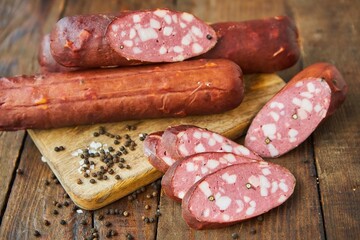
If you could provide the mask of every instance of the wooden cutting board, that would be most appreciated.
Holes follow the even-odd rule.
[[[235,139],[240,136],[248,126],[251,120],[265,103],[286,84],[276,74],[245,75],[245,97],[241,105],[235,109],[222,114],[181,118],[175,118],[129,121],[115,123],[46,130],[28,130],[29,134],[66,191],[75,203],[83,209],[92,210],[100,208],[161,177],[163,175],[151,166],[144,155],[142,143],[139,139],[139,134],[163,130],[170,125],[187,124],[197,125],[222,134],[230,138]],[[86,149],[93,141],[101,144],[105,150],[111,146],[117,151],[125,142],[124,135],[127,134],[138,144],[134,151],[128,150],[128,154],[122,156],[131,169],[121,168],[116,164],[112,167],[115,173],[111,175],[107,174],[108,180],[99,180],[93,177],[85,178],[79,171],[81,158],[73,153],[80,149]],[[105,135],[94,137],[93,133],[98,132],[100,126],[104,126],[108,132],[122,137],[118,146],[113,143],[115,139]],[[88,159],[95,162],[95,168],[91,172],[99,170],[104,164],[98,157]],[[57,152],[53,149],[57,146],[64,146],[66,150]],[[128,125],[135,126],[137,130],[127,130]],[[91,178],[96,179],[96,183],[90,183]],[[115,175],[119,175],[122,179],[116,180]],[[82,184],[77,183],[78,179],[82,180]]]

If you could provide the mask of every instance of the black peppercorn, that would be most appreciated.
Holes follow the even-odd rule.
[[[102,126],[100,127],[99,128],[99,134],[103,135],[104,133],[105,135],[105,131],[106,132],[104,127]]]
[[[37,237],[41,236],[40,232],[37,230],[35,230],[33,235],[36,237]]]
[[[239,238],[239,234],[237,233],[232,233],[231,237],[233,238],[231,239],[238,239]]]
[[[68,223],[64,220],[61,220],[60,223],[62,225],[66,225]]]

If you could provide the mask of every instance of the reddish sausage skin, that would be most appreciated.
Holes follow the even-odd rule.
[[[251,124],[245,139],[245,146],[263,157],[277,157],[286,153],[301,144],[317,127],[322,121],[334,113],[335,110],[344,102],[348,87],[338,70],[334,66],[327,63],[317,63],[306,68],[298,74],[263,107],[254,119]]]
[[[253,160],[245,157],[236,155],[232,153],[216,152],[206,152],[192,155],[182,160],[176,161],[166,172],[163,177],[161,182],[164,193],[169,197],[176,201],[181,202],[181,201],[185,194],[191,187],[191,186],[202,178],[220,169],[230,165],[242,163],[256,162],[258,160]]]
[[[166,129],[162,137],[162,144],[163,146],[171,157],[178,160],[183,158],[197,153],[206,152],[231,152],[238,155],[259,160],[263,160],[258,155],[252,152],[247,148],[232,141],[214,132],[196,126],[190,125],[180,125],[176,126],[172,126]]]
[[[168,64],[113,69],[86,71],[78,71],[67,73],[52,73],[34,76],[23,76],[8,78],[0,78],[0,130],[14,130],[28,128],[53,128],[86,124],[121,121],[128,119],[137,119],[167,117],[183,117],[189,115],[200,115],[223,112],[234,108],[240,104],[243,98],[244,87],[241,70],[236,64],[228,60],[198,60]]]
[[[110,24],[107,30],[106,36],[112,48],[125,58],[145,62],[175,62],[180,61],[203,54],[213,47],[217,41],[215,31],[209,26],[202,21],[191,14],[184,12],[171,11],[167,9],[157,9],[155,10],[135,11],[118,17]]]
[[[144,152],[147,157],[149,162],[153,167],[162,172],[165,173],[168,169],[175,161],[170,155],[169,156],[161,143],[161,139],[163,132],[164,131],[158,131],[160,132],[155,132],[148,135],[144,141]]]
[[[255,163],[245,163],[227,166],[203,178],[193,185],[185,195],[182,201],[182,215],[189,227],[196,229],[203,229],[225,227],[262,214],[280,205],[288,199],[292,194],[294,190],[296,181],[294,177],[287,169],[275,164],[262,161]]]
[[[108,15],[80,15],[76,16],[64,17],[58,21],[52,30],[50,37],[51,41],[50,45],[52,54],[56,62],[67,67],[74,67],[89,68],[100,67],[123,66],[138,64],[133,61],[129,61],[120,55],[111,48],[105,36],[106,31],[109,24],[116,17]]]
[[[289,18],[285,16],[278,16],[276,17],[240,22],[232,22],[216,23],[211,25],[217,33],[218,41],[215,47],[208,52],[200,56],[202,58],[223,58],[231,60],[238,64],[241,68],[244,74],[257,73],[269,73],[285,69],[295,64],[298,60],[300,56],[300,52],[298,31],[293,21]]]
[[[41,72],[45,73],[48,72],[65,72],[74,71],[78,69],[74,67],[66,67],[61,65],[56,62],[51,53],[50,48],[50,35],[48,34],[43,37],[43,38],[40,45],[38,56],[38,60],[41,70]]]

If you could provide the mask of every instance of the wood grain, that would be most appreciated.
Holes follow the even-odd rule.
[[[304,55],[304,66],[320,61],[326,61],[336,65],[349,85],[349,94],[343,106],[329,119],[314,132],[314,151],[319,181],[319,185],[327,239],[356,239],[360,230],[360,193],[359,189],[360,183],[359,159],[360,153],[360,109],[358,105],[360,100],[360,90],[358,78],[360,71],[358,65],[360,58],[358,50],[360,39],[360,20],[358,10],[360,6],[360,1],[344,1],[336,3],[324,0],[311,3],[307,2],[291,1],[302,35]]]
[[[0,132],[0,164],[1,162],[0,175],[0,223],[7,203],[7,197],[10,191],[12,186],[12,182],[11,182],[16,170],[16,166],[18,158],[21,153],[22,140],[24,137],[24,131],[17,132]]]
[[[324,239],[324,233],[320,204],[317,192],[316,175],[315,167],[312,153],[313,151],[311,141],[306,141],[297,149],[278,159],[274,160],[274,162],[286,167],[293,173],[297,180],[297,185],[293,196],[283,205],[275,209],[264,215],[264,221],[260,222],[256,219],[252,219],[225,229],[199,231],[195,231],[188,228],[182,219],[180,205],[167,198],[163,195],[160,200],[160,208],[165,212],[159,222],[158,233],[158,239],[162,239],[167,236],[170,239],[221,239],[226,238],[230,239],[232,233],[238,233],[241,239],[247,239],[251,238],[262,239]],[[281,1],[269,1],[260,3],[255,1],[223,1],[219,2],[197,1],[188,1],[193,3],[186,5],[185,10],[192,12],[200,17],[213,22],[212,16],[216,19],[224,19],[243,20],[278,15],[286,15],[293,16],[292,8]],[[286,71],[281,72],[288,79],[300,69],[302,65],[301,60],[299,63]],[[205,14],[210,12],[216,16]],[[253,235],[254,230],[258,233]],[[227,16],[217,16],[222,14]]]
[[[102,239],[106,238],[107,227],[96,216],[110,208],[130,209],[130,217],[111,216],[113,227],[119,234],[112,239],[125,239],[125,233],[132,233],[136,239],[231,239],[231,233],[235,232],[240,233],[240,239],[356,239],[360,233],[359,188],[359,113],[360,90],[358,82],[360,54],[358,50],[359,34],[359,2],[352,0],[335,1],[324,0],[316,1],[272,0],[234,1],[230,0],[214,1],[175,0],[171,1],[151,0],[108,1],[64,0],[45,1],[37,0],[0,0],[0,76],[8,76],[18,74],[32,74],[38,70],[36,59],[37,45],[41,37],[61,16],[84,13],[115,12],[119,10],[164,7],[191,12],[209,22],[233,20],[244,20],[283,14],[294,18],[300,30],[304,58],[293,67],[280,73],[281,77],[287,81],[300,69],[317,61],[328,61],[335,64],[343,74],[350,87],[349,95],[343,107],[317,130],[311,139],[302,144],[299,148],[274,161],[289,168],[295,175],[298,181],[295,194],[284,205],[265,214],[263,222],[253,219],[229,228],[209,231],[190,231],[179,215],[180,207],[165,197],[161,197],[161,215],[158,226],[154,224],[145,225],[140,219],[144,211],[142,205],[149,200],[140,194],[136,202],[130,202],[125,198],[94,212],[93,219],[94,225],[99,229]],[[19,153],[24,131],[13,133],[3,133],[0,137],[0,161],[2,165],[0,169],[0,203],[6,212],[1,221],[0,232],[0,239],[35,239],[31,232],[39,226],[44,239],[82,239],[89,234],[92,213],[76,214],[77,219],[64,227],[58,224],[57,218],[51,218],[52,226],[43,229],[40,224],[43,216],[47,216],[48,210],[35,204],[51,205],[53,198],[62,198],[63,191],[59,185],[50,184],[50,189],[45,189],[42,180],[50,178],[50,171],[39,159],[41,155],[28,138],[22,152]],[[23,176],[13,174],[17,164],[26,171]],[[83,217],[89,223],[85,228],[79,222]],[[61,212],[62,216],[72,218],[66,209]],[[153,198],[148,203],[154,205],[157,199]],[[319,185],[315,184],[318,173]],[[15,162],[20,153],[20,161]],[[324,217],[324,225],[322,221],[322,213]],[[255,230],[256,234],[249,233]],[[319,190],[322,206],[319,198]]]
[[[51,177],[51,172],[45,163],[40,160],[41,156],[32,141],[28,137],[20,161],[19,168],[23,170],[23,174],[17,174],[12,189],[9,199],[9,203],[4,215],[0,230],[0,239],[28,239],[35,238],[33,234],[35,230],[39,231],[44,239],[59,239],[60,235],[64,239],[76,239],[88,234],[90,234],[91,222],[91,214],[87,212],[79,214],[72,210],[73,205],[70,200],[64,197],[65,192],[59,184],[55,184]],[[53,205],[53,200],[63,204],[66,200],[71,204],[67,207],[63,206],[59,208]],[[87,226],[80,225],[80,220],[87,220]],[[56,216],[52,213],[55,208],[60,213]],[[64,226],[59,223],[63,219],[68,223]],[[50,221],[50,226],[45,226],[44,220]],[[51,185],[45,185],[45,180],[49,181]]]
[[[111,229],[117,233],[117,239],[126,239],[126,234],[131,234],[136,239],[155,239],[156,234],[157,222],[156,214],[160,192],[160,183],[156,184],[152,184],[141,188],[137,190],[132,194],[117,201],[101,209],[95,211],[94,216],[94,226],[100,230],[100,238],[104,239]],[[125,216],[122,214],[106,214],[110,211],[115,211],[116,209],[122,212],[127,211],[129,215]],[[149,223],[145,222],[141,217],[154,218],[155,222]],[[110,222],[112,226],[106,227],[106,222]],[[104,216],[104,220],[99,220],[99,216]],[[145,205],[149,205],[149,209],[145,209]],[[128,200],[130,196],[132,200]],[[156,196],[153,195],[155,191]]]
[[[312,150],[309,143],[305,143],[293,151],[277,159],[273,159],[270,161],[287,168],[292,172],[297,180],[295,191],[291,197],[282,205],[264,214],[259,218],[254,218],[232,226],[220,229],[196,231],[189,228],[181,217],[181,205],[173,201],[164,195],[161,196],[160,209],[163,214],[159,220],[158,235],[158,239],[164,239],[165,236],[170,239],[219,239],[231,239],[231,235],[235,233],[239,234],[240,239],[324,239],[324,234],[322,226],[321,211],[317,196],[316,177],[315,167],[312,157]]]
[[[155,170],[148,162],[143,153],[142,143],[138,139],[140,133],[149,133],[163,130],[170,125],[189,124],[207,128],[225,135],[234,139],[240,136],[247,127],[253,117],[264,104],[270,98],[285,84],[280,78],[273,74],[263,75],[256,75],[246,76],[245,82],[246,88],[246,95],[241,105],[235,109],[222,114],[181,118],[160,119],[122,122],[117,123],[74,127],[76,128],[65,128],[49,130],[30,130],[28,131],[40,151],[48,160],[47,162],[75,203],[85,209],[96,209],[104,206],[128,194],[138,188],[148,184],[160,177],[161,173]],[[83,149],[88,147],[94,141],[107,145],[106,149],[111,146],[118,150],[120,146],[124,144],[124,140],[122,140],[120,145],[114,145],[114,139],[104,135],[94,138],[92,133],[98,131],[100,126],[104,126],[110,133],[122,135],[124,139],[124,134],[128,134],[138,145],[135,151],[131,151],[123,157],[132,169],[120,169],[116,166],[111,169],[115,169],[115,174],[111,176],[105,181],[99,181],[95,184],[90,184],[90,178],[86,179],[78,172],[80,157],[71,155],[78,149]],[[89,159],[95,161],[96,165],[94,171],[98,171],[102,163],[98,160],[94,159]],[[58,152],[54,151],[55,146],[64,146],[66,151]],[[136,131],[126,131],[126,125],[136,126]],[[117,174],[121,175],[122,180],[118,181],[113,176]],[[78,179],[82,179],[83,184],[77,184]]]
[[[19,74],[32,73],[38,70],[36,59],[37,55],[37,43],[42,31],[43,24],[45,20],[40,18],[49,16],[49,12],[53,15],[58,15],[59,12],[55,10],[54,5],[43,3],[36,1],[31,2],[27,1],[1,1],[0,6],[0,76],[7,76]],[[0,219],[1,219],[5,209],[8,195],[12,186],[12,182],[16,169],[17,161],[21,153],[20,152],[25,134],[24,130],[15,132],[0,132],[0,161],[2,165],[0,169],[0,200]],[[29,48],[28,43],[34,44],[34,47]],[[20,12],[23,14],[15,14]],[[45,13],[39,14],[43,11]]]

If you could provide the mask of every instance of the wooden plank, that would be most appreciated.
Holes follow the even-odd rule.
[[[156,184],[152,184],[141,188],[128,196],[121,199],[101,209],[94,212],[94,226],[99,229],[100,239],[105,239],[111,230],[116,232],[117,239],[126,239],[126,235],[130,234],[135,239],[155,239],[156,234],[157,222],[156,214],[160,192],[160,181]],[[120,214],[108,214],[116,210],[120,211]],[[123,211],[125,211],[130,215],[124,216]],[[142,219],[142,218],[147,216],[148,220]],[[107,223],[111,223],[111,225],[107,227]],[[101,216],[105,216],[103,220]],[[145,207],[147,205],[150,207]]]
[[[140,187],[148,184],[159,178],[162,175],[151,166],[143,152],[142,144],[139,140],[139,134],[160,131],[166,129],[169,125],[190,124],[207,128],[233,138],[240,136],[256,113],[277,91],[283,87],[284,83],[276,74],[248,75],[245,80],[247,86],[245,90],[247,94],[240,106],[226,113],[203,116],[191,116],[183,118],[151,119],[135,121],[127,121],[115,123],[73,127],[47,130],[29,130],[30,135],[42,154],[47,158],[49,165],[73,200],[77,205],[85,209],[93,210],[104,206],[130,193]],[[107,150],[111,147],[117,151],[124,145],[125,134],[129,135],[138,146],[132,151],[128,150],[128,154],[122,156],[131,167],[130,169],[120,169],[116,163],[112,168],[116,172],[111,176],[107,174],[108,180],[98,181],[94,184],[90,183],[92,178],[85,178],[79,170],[81,161],[80,154],[72,154],[81,149],[90,148],[90,150],[99,152],[101,148]],[[99,131],[100,126],[105,127],[106,131],[115,135],[119,134],[122,138],[119,145],[114,145],[114,138],[103,135],[94,138],[93,133]],[[107,165],[100,161],[99,157],[93,157],[88,160],[94,162],[94,170],[89,170],[90,175]],[[66,150],[59,152],[53,151],[56,146],[64,146]],[[136,130],[126,130],[126,125],[136,126]],[[95,149],[90,147],[94,141],[101,145]],[[121,177],[121,181],[114,179],[117,174]],[[81,178],[82,184],[76,182]]]
[[[232,233],[238,233],[241,239],[255,238],[258,239],[324,239],[324,232],[316,182],[316,173],[313,158],[311,141],[305,141],[300,147],[284,156],[272,161],[289,169],[295,176],[297,180],[297,186],[293,196],[283,205],[275,209],[264,215],[264,221],[260,222],[256,219],[252,219],[227,228],[214,230],[199,231],[195,231],[188,228],[182,219],[180,205],[174,202],[162,195],[160,199],[160,208],[164,215],[159,219],[157,239],[162,239],[166,237],[170,239],[222,239],[226,238],[230,239]],[[178,2],[179,9],[191,12],[209,22],[222,21],[237,21],[279,15],[286,15],[293,16],[292,7],[285,4],[279,1],[224,1],[219,2],[209,1],[194,1]],[[300,70],[303,62],[299,61],[299,63],[282,73],[288,80]]]
[[[49,16],[56,15],[56,9],[51,8],[51,4],[33,4],[27,1],[2,1],[0,4],[0,69],[0,76],[7,76],[19,74],[29,74],[34,72],[38,69],[36,61],[37,49],[37,45],[40,36],[37,32],[42,31],[44,19]],[[23,139],[25,135],[25,131],[19,131],[15,132],[0,132],[0,160],[2,167],[0,170],[0,177],[2,180],[0,183],[0,220],[6,207],[6,200],[10,190],[15,169],[22,145]],[[29,43],[33,43],[35,47],[29,48]]]
[[[360,72],[358,64],[360,60],[359,48],[360,36],[360,21],[358,11],[360,7],[360,2],[348,0],[336,2],[322,0],[314,2],[308,1],[291,1],[302,35],[304,55],[304,66],[320,61],[326,61],[334,64],[342,73],[349,86],[349,94],[343,106],[314,133],[315,158],[319,180],[322,205],[327,239],[357,239],[360,232],[360,166],[359,162],[360,150],[360,109],[358,105],[360,100],[359,76]]]
[[[24,137],[24,131],[17,132],[0,132],[0,164],[1,162],[0,175],[0,223],[6,206],[7,197],[10,191],[11,187],[13,174],[14,174],[16,169],[16,165],[18,158],[21,153],[20,152],[22,144],[22,141]]]
[[[231,239],[232,233],[237,233],[241,239],[323,239],[322,227],[322,223],[318,216],[320,213],[320,208],[317,196],[316,178],[315,169],[312,159],[312,151],[310,143],[300,145],[300,147],[280,158],[271,160],[273,162],[289,169],[294,175],[297,180],[295,191],[288,201],[279,207],[263,215],[259,218],[254,218],[230,227],[220,229],[197,231],[189,229],[181,216],[181,206],[162,194],[160,201],[160,209],[162,213],[159,223],[157,239],[162,239],[166,236],[170,239],[209,239],[210,237],[215,240],[226,239]]]
[[[65,197],[63,188],[59,184],[55,184],[51,177],[51,173],[48,167],[40,160],[41,156],[32,141],[28,138],[25,144],[24,150],[21,157],[19,168],[23,170],[23,174],[17,174],[3,219],[0,231],[0,239],[27,239],[32,238],[35,230],[38,230],[43,238],[50,239],[82,239],[82,236],[90,235],[91,223],[91,214],[87,212],[80,214],[72,210],[73,205],[70,200]],[[68,200],[69,206],[67,207],[63,205],[61,208],[53,205],[53,200],[63,204]],[[61,220],[65,220],[68,224],[64,225],[59,224]],[[86,221],[88,225],[79,225],[82,220]],[[50,221],[50,226],[46,226],[44,222],[46,220]],[[59,213],[56,215],[52,213],[55,208]],[[49,181],[50,185],[45,185],[45,180]]]

